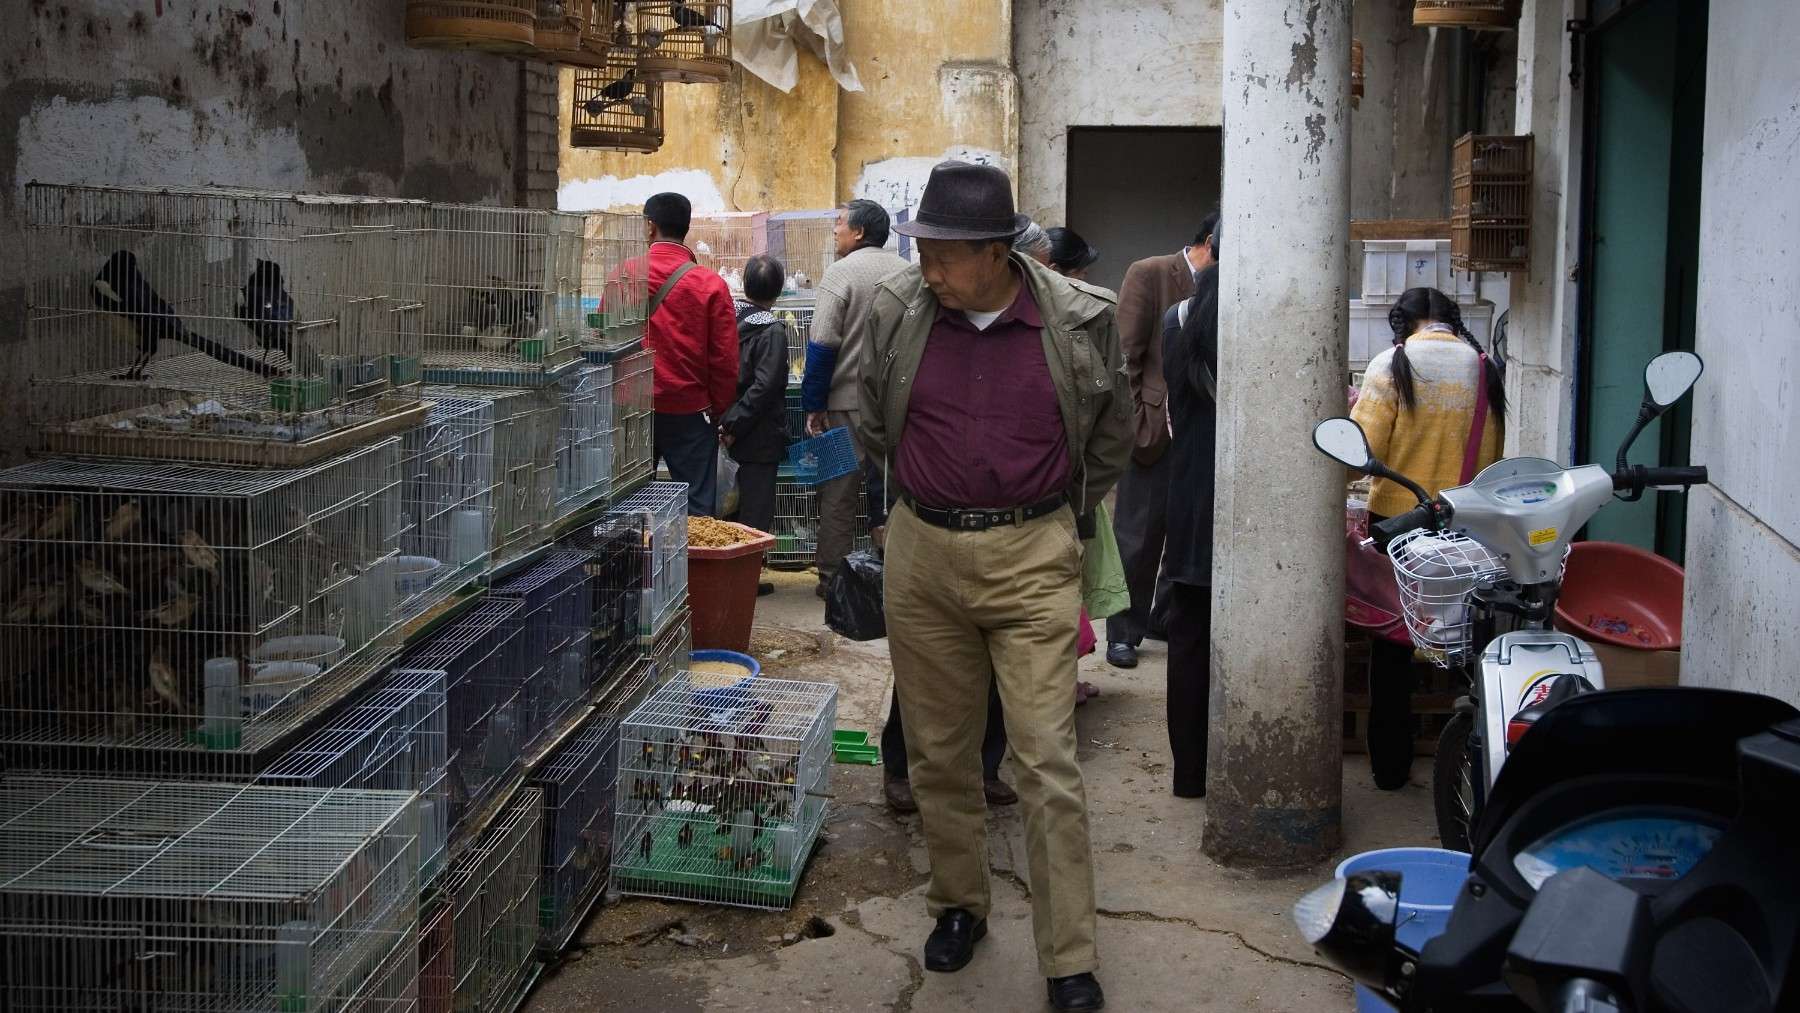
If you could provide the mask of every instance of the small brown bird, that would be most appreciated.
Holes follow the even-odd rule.
[[[643,859],[648,860],[651,854],[653,845],[653,837],[650,831],[646,831],[641,838],[639,850]]]
[[[60,612],[67,603],[68,596],[66,583],[60,581],[47,587],[38,602],[35,612],[35,619],[41,622],[50,620]]]
[[[77,562],[76,571],[81,584],[88,590],[102,596],[129,594],[130,590],[108,571],[91,560],[84,559]]]
[[[197,596],[183,592],[177,594],[157,608],[140,614],[145,618],[153,618],[161,625],[172,628],[184,626],[191,620],[201,601]]]
[[[8,607],[5,616],[6,621],[15,623],[28,621],[34,614],[45,590],[41,585],[32,584],[26,586]]]
[[[199,533],[189,528],[182,533],[182,552],[189,564],[210,574],[216,579],[218,575],[219,558],[217,553]]]
[[[117,541],[123,539],[138,523],[141,518],[141,509],[136,500],[123,502],[107,520],[104,529],[104,538],[109,541]]]
[[[733,850],[729,845],[718,847],[715,854],[718,860],[725,863],[730,863],[733,858]]]
[[[176,674],[170,666],[165,653],[159,649],[152,654],[149,666],[152,687],[158,697],[170,704],[178,712],[186,712],[186,706],[180,692]]]
[[[79,509],[77,500],[70,498],[64,498],[39,525],[33,536],[39,539],[45,539],[61,537],[68,531]]]
[[[0,527],[0,542],[9,543],[25,537],[35,530],[38,522],[36,509],[27,508],[13,517],[4,525]]]
[[[692,823],[684,823],[677,836],[677,844],[684,849],[689,847],[692,843],[694,835]]]

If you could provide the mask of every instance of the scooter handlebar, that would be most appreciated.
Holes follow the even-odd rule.
[[[1631,466],[1613,474],[1615,491],[1629,492],[1636,496],[1651,488],[1686,488],[1696,485],[1708,484],[1708,472],[1705,466],[1685,467],[1657,467]]]
[[[1376,544],[1384,549],[1393,539],[1413,530],[1435,525],[1437,510],[1432,504],[1426,503],[1404,513],[1374,524],[1370,526],[1370,532]]]

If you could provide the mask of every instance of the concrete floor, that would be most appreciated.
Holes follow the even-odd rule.
[[[1019,1011],[1048,1009],[1032,946],[1022,830],[1016,806],[992,815],[989,839],[996,894],[990,932],[970,966],[953,975],[926,974],[918,950],[931,927],[922,898],[927,863],[916,817],[898,820],[880,804],[880,768],[837,765],[831,774],[837,799],[791,911],[766,912],[628,898],[599,910],[565,960],[546,975],[530,999],[530,1013],[585,1013],[590,1010],[757,1013],[795,1010]],[[1083,661],[1083,676],[1104,692],[1077,712],[1087,784],[1100,910],[1101,977],[1111,1009],[1125,1011],[1311,1011],[1351,1009],[1348,980],[1320,963],[1295,934],[1288,912],[1294,898],[1329,875],[1336,859],[1298,876],[1261,877],[1218,868],[1198,851],[1205,802],[1177,800],[1167,790],[1163,644],[1147,643],[1139,669],[1121,673],[1094,656]],[[840,688],[839,726],[880,732],[891,684],[885,642],[851,644],[826,632],[810,574],[777,575],[780,592],[759,602],[757,651],[772,677],[834,681]],[[1346,757],[1343,855],[1388,846],[1435,843],[1428,790],[1421,782],[1394,794],[1372,789],[1363,757]],[[1421,760],[1414,779],[1429,776]]]

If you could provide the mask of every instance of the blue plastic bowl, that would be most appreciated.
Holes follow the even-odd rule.
[[[722,650],[696,650],[690,654],[691,662],[720,662],[744,666],[750,674],[732,685],[694,691],[694,705],[714,710],[724,710],[743,706],[750,702],[749,683],[761,675],[760,663],[751,656],[737,652]]]
[[[1336,875],[1341,878],[1356,872],[1383,870],[1399,872],[1403,875],[1396,938],[1416,951],[1445,929],[1456,899],[1468,876],[1471,856],[1467,853],[1431,848],[1395,848],[1365,852],[1345,859],[1336,869]],[[1392,1013],[1394,1007],[1369,989],[1357,984],[1354,990],[1357,1013]]]

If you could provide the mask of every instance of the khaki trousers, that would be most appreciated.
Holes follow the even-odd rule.
[[[931,864],[928,910],[934,918],[955,907],[986,918],[991,900],[980,754],[990,678],[997,680],[1024,813],[1028,847],[1028,871],[1039,965],[1044,977],[1061,977],[1095,970],[1095,896],[1085,792],[1076,757],[1074,694],[1082,553],[1069,509],[1019,525],[974,532],[955,532],[927,525],[903,504],[891,514],[885,560],[885,601],[890,647],[909,754],[911,787],[920,809]]]
[[[817,540],[816,563],[821,584],[829,583],[844,558],[854,549],[856,524],[860,495],[864,481],[861,465],[868,459],[858,431],[860,411],[829,411],[827,415],[827,428],[848,427],[859,466],[854,472],[821,484],[817,492],[820,516]]]

